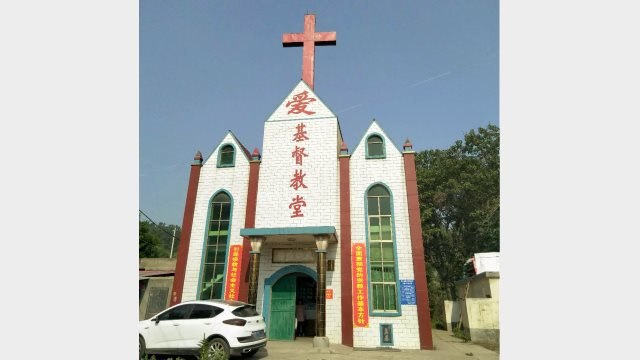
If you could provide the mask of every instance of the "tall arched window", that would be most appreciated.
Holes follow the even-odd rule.
[[[232,167],[234,166],[235,154],[235,150],[233,146],[231,145],[226,145],[222,147],[221,147],[219,156],[218,161],[218,167]]]
[[[223,285],[227,246],[229,237],[229,229],[231,209],[231,201],[229,195],[223,192],[219,192],[211,201],[210,208],[210,216],[208,226],[207,240],[205,245],[203,271],[201,286],[200,299],[217,299],[222,298]]]
[[[367,212],[369,247],[370,273],[372,312],[398,312],[397,295],[397,274],[394,245],[393,218],[391,206],[391,197],[389,192],[382,184],[371,187],[367,194]]]

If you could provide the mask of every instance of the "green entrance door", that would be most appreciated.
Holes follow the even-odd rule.
[[[295,316],[296,284],[296,274],[289,274],[277,281],[272,287],[271,307],[269,325],[269,338],[272,340],[294,340]]]

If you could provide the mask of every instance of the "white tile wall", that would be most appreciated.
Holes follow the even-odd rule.
[[[377,122],[373,121],[360,142],[355,149],[350,160],[352,242],[361,242],[366,243],[365,222],[365,198],[368,187],[375,183],[382,183],[391,191],[394,210],[394,219],[399,279],[406,280],[414,279],[406,190],[404,167],[404,162],[401,151],[395,147]],[[394,336],[394,348],[419,349],[419,337],[416,305],[401,305],[401,311],[402,315],[398,317],[378,317],[369,315],[369,328],[360,328],[354,327],[354,347],[373,347],[380,346],[380,335],[379,324],[384,323],[393,324]],[[372,133],[376,133],[384,136],[386,159],[365,159],[366,138]],[[368,300],[371,301],[371,293]]]
[[[243,239],[240,235],[240,229],[244,228],[249,174],[249,162],[240,145],[229,132],[202,166],[196,201],[185,276],[182,299],[183,301],[196,299],[204,246],[206,239],[207,214],[212,196],[221,190],[226,190],[232,196],[232,207],[230,239],[230,245],[241,244]],[[234,167],[222,168],[217,168],[217,162],[218,152],[221,146],[229,143],[233,144],[236,150]]]

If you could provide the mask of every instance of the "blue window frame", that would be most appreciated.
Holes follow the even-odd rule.
[[[235,154],[236,152],[234,146],[230,144],[226,144],[221,147],[218,156],[218,162],[217,167],[233,167],[235,163]]]
[[[396,316],[400,314],[400,307],[398,299],[398,275],[394,225],[392,199],[389,191],[383,184],[375,184],[369,188],[366,194],[366,213],[369,269],[370,301],[370,308],[372,315],[389,315]]]
[[[210,203],[209,216],[207,227],[207,235],[204,248],[202,272],[201,276],[199,300],[214,299],[220,299],[223,295],[223,287],[230,228],[231,206],[232,205],[230,196],[224,192],[218,192],[212,199]]]
[[[376,159],[377,158],[385,158],[385,146],[384,139],[381,135],[375,134],[371,134],[367,139],[366,154],[366,158]]]

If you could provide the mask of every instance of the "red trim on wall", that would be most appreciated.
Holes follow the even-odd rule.
[[[255,218],[257,199],[260,164],[260,161],[251,161],[250,164],[249,181],[247,195],[247,200],[245,218],[245,228],[254,228],[255,224]],[[242,256],[240,274],[240,287],[237,300],[247,302],[248,300],[250,253],[251,247],[249,238],[244,236],[243,241]]]
[[[192,164],[191,168],[188,188],[183,218],[182,229],[177,254],[176,269],[172,289],[172,295],[170,301],[170,307],[181,302],[189,247],[190,239],[192,228],[196,196],[198,188],[200,173],[202,165],[200,157],[200,162],[196,164]]]
[[[342,325],[342,344],[346,346],[353,347],[353,319],[352,288],[351,247],[350,191],[350,158],[346,156],[339,157],[340,171],[340,245],[341,267],[341,301],[342,313],[341,317]]]
[[[415,153],[411,152],[403,153],[408,205],[408,211],[410,226],[410,233],[412,248],[412,254],[416,291],[420,344],[420,348],[424,350],[433,350],[433,347],[429,306],[428,292],[426,280],[426,271],[424,259],[424,249],[422,235],[422,228],[421,224],[415,163]]]

